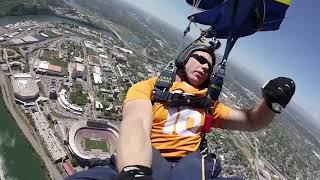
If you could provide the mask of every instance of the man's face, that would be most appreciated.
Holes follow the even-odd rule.
[[[212,57],[207,52],[199,51],[194,51],[189,59],[189,60],[185,66],[186,77],[187,77],[190,83],[194,86],[198,86],[205,82],[209,75],[210,69],[209,69],[212,65]],[[203,61],[206,60],[207,62]]]

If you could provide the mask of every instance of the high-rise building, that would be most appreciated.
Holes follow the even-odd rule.
[[[76,63],[73,68],[72,73],[72,75],[71,75],[73,79],[79,78],[83,78],[81,79],[85,80],[87,79],[87,75],[85,67],[83,64]]]

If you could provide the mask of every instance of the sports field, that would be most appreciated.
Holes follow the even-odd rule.
[[[108,150],[108,145],[106,141],[104,140],[94,140],[87,138],[85,139],[84,140],[84,147],[85,151],[89,151],[99,149],[97,150],[102,150],[103,152],[107,152]]]

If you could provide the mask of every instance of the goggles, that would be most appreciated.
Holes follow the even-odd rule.
[[[201,64],[206,64],[207,62],[208,66],[208,70],[211,74],[212,70],[212,66],[208,60],[204,57],[200,55],[196,54],[191,54],[191,56],[189,56],[195,59]]]

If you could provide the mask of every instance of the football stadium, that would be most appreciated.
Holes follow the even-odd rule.
[[[108,122],[100,121],[78,121],[72,125],[69,131],[69,146],[71,151],[77,158],[83,162],[87,162],[91,159],[97,159],[104,160],[109,158],[115,151],[116,143],[118,136],[118,130],[116,126]]]

